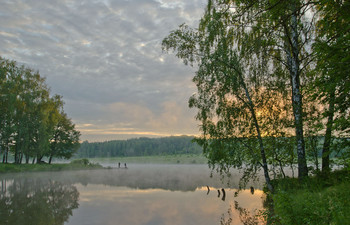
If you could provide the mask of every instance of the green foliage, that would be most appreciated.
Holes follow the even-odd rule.
[[[84,165],[85,166],[90,164],[89,160],[85,158],[81,159],[76,159],[70,162],[70,164],[80,165]]]
[[[350,219],[349,211],[350,209],[350,203],[348,200],[350,196],[348,189],[350,185],[350,170],[334,171],[329,177],[317,176],[310,178],[301,183],[301,182],[295,179],[281,179],[275,184],[276,192],[273,196],[274,210],[274,215],[278,220],[280,224],[346,224]]]
[[[84,158],[82,159],[76,159],[70,162],[70,166],[71,165],[80,167],[81,166],[84,168],[102,168],[102,166],[101,165],[97,163],[93,163],[88,160],[89,159]]]
[[[259,167],[264,169],[266,179],[268,175],[266,164],[271,164],[274,177],[284,177],[283,167],[298,164],[298,174],[300,178],[309,176],[306,160],[312,161],[316,172],[320,170],[319,155],[323,150],[323,159],[328,158],[339,150],[339,144],[334,140],[341,139],[343,144],[342,155],[342,163],[348,164],[348,148],[345,144],[349,138],[349,80],[349,39],[349,2],[328,0],[311,2],[302,0],[284,1],[274,1],[236,0],[232,1],[210,0],[197,28],[191,28],[184,24],[180,25],[178,29],[171,32],[163,41],[162,46],[165,51],[173,50],[178,58],[182,59],[185,64],[196,65],[198,69],[193,79],[198,91],[189,100],[189,106],[199,109],[195,119],[200,120],[202,136],[195,140],[202,146],[211,167],[227,173],[230,167],[242,168],[243,164],[247,165],[244,174],[250,177],[249,173],[258,171]],[[322,167],[330,169],[330,164],[323,160]]]
[[[67,159],[71,158],[76,151],[77,151],[80,146],[79,138],[80,136],[80,131],[75,130],[75,126],[65,113],[64,113],[62,109],[58,116],[57,121],[53,129],[53,134],[50,141],[50,163],[53,156],[54,157],[63,158]]]
[[[220,171],[227,172],[230,167],[240,168],[243,162],[250,167],[247,171],[257,171],[257,167],[263,168],[267,183],[269,179],[266,155],[267,149],[261,137],[266,136],[290,136],[290,123],[291,100],[287,98],[289,89],[285,82],[287,72],[269,53],[273,51],[273,47],[268,40],[272,38],[260,31],[269,29],[269,22],[261,22],[259,17],[255,18],[251,15],[259,15],[267,12],[260,11],[259,5],[248,1],[239,1],[239,5],[234,1],[210,1],[197,29],[192,29],[185,25],[181,25],[177,30],[171,32],[169,36],[165,38],[162,44],[164,50],[174,50],[177,56],[183,60],[185,64],[198,64],[198,69],[192,81],[197,85],[197,93],[189,99],[189,106],[199,109],[196,117],[201,123],[202,136],[196,140],[202,146],[212,168],[218,167]],[[275,53],[281,55],[281,50]],[[266,39],[266,42],[259,42]]]
[[[67,164],[4,164],[0,164],[0,173],[21,172],[30,172],[49,171],[55,171],[72,170],[93,169],[100,169],[104,168],[99,164],[97,163],[93,163],[87,160],[82,160],[84,161],[78,161]]]
[[[327,118],[325,140],[323,148],[322,167],[322,172],[329,172],[329,157],[334,149],[332,139],[335,132],[338,137],[349,138],[350,119],[349,114],[350,99],[349,95],[350,87],[350,59],[349,55],[350,43],[350,17],[349,15],[350,5],[349,1],[336,1],[324,0],[317,3],[317,8],[319,15],[319,19],[317,23],[318,35],[313,46],[317,61],[315,73],[312,78],[314,81],[310,87],[313,99],[317,99],[322,104],[326,105],[324,112],[320,118]]]
[[[315,193],[303,190],[292,195],[282,193],[277,195],[274,199],[275,201],[275,213],[282,216],[279,217],[282,224],[343,224],[350,220],[348,212],[350,209],[350,205],[347,199],[350,197],[348,193],[348,187],[350,183],[345,183],[328,189],[319,193]]]
[[[45,83],[45,79],[41,77],[39,73],[23,66],[19,66],[16,62],[7,60],[0,57],[0,131],[0,153],[3,157],[3,162],[8,162],[8,155],[13,154],[15,163],[20,164],[24,159],[28,164],[30,158],[36,158],[39,164],[44,156],[49,157],[51,162],[52,157],[70,158],[79,145],[79,139],[80,133],[75,130],[74,126],[63,111],[63,102],[60,96],[56,95],[51,98],[49,89]]]

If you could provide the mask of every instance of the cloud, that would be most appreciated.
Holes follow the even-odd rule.
[[[121,102],[118,102],[104,105],[103,104],[101,109],[97,109],[96,116],[97,120],[91,120],[86,124],[82,123],[88,120],[84,118],[78,123],[77,128],[85,135],[90,137],[90,140],[94,135],[98,136],[105,135],[105,137],[116,137],[120,136],[129,137],[138,137],[142,136],[155,137],[169,136],[173,135],[176,136],[185,134],[194,135],[197,133],[197,127],[189,109],[182,107],[175,102],[163,102],[160,109],[157,112],[148,108],[148,106],[142,106],[141,104],[137,104]],[[102,140],[107,140],[111,138],[106,138]],[[92,116],[86,116],[89,118]]]
[[[53,93],[62,95],[66,103],[65,110],[77,125],[92,123],[102,129],[107,125],[133,124],[133,128],[141,132],[155,132],[170,133],[174,131],[181,133],[193,133],[197,129],[193,111],[187,109],[187,99],[196,90],[191,81],[195,69],[183,65],[180,60],[161,51],[161,41],[171,31],[184,22],[191,25],[197,24],[204,10],[205,0],[192,1],[182,0],[173,1],[167,0],[88,0],[84,1],[72,0],[3,0],[0,10],[0,55],[26,65],[40,71],[41,75],[47,77],[47,82]],[[83,138],[91,138],[95,140],[101,137],[103,133],[94,137],[85,135],[82,129]],[[121,138],[120,134],[108,138]]]

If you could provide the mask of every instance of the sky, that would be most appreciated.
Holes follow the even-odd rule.
[[[90,142],[143,137],[158,137],[174,135],[198,135],[198,123],[195,119],[196,110],[188,108],[188,99],[197,90],[192,80],[196,69],[185,65],[174,54],[161,52],[161,40],[183,23],[196,27],[206,5],[206,0],[52,0],[1,0],[0,15],[0,56],[17,62],[40,72],[41,76],[45,77],[52,95],[57,94],[63,96],[65,111],[81,133],[81,140]]]

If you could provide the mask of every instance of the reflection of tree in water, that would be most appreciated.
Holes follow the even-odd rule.
[[[232,223],[232,209],[230,205],[230,207],[227,211],[228,217],[227,221],[224,214],[222,215],[220,223],[222,225],[231,225]]]
[[[72,214],[72,210],[78,208],[79,204],[78,203],[79,194],[76,188],[72,185],[67,185],[56,181],[36,179],[15,179],[11,181],[2,181],[0,184],[2,184],[0,195],[0,224],[16,224],[39,225],[63,225]]]
[[[239,205],[238,201],[234,201],[234,205],[230,205],[230,207],[227,211],[227,217],[229,218],[226,218],[225,214],[222,214],[222,216],[220,222],[221,225],[229,225],[233,224],[233,216],[234,218],[233,212],[237,212],[235,214],[237,213],[242,224],[247,225],[251,225],[266,224],[266,223],[262,214],[262,211],[259,210],[257,214],[256,212],[255,214],[256,210],[252,213],[249,209],[242,207]],[[253,196],[254,194],[254,188],[252,187],[250,188],[250,192]],[[239,192],[235,191],[234,197],[238,197]]]
[[[260,214],[253,214],[247,209],[239,206],[238,202],[236,201],[234,201],[234,210],[236,210],[239,214],[240,221],[245,225],[256,225],[261,224],[261,219],[262,219]],[[228,210],[227,209],[228,219],[226,219],[224,214],[222,215],[220,223],[222,225],[231,225],[233,220],[232,217],[233,219],[232,211],[233,213],[232,204]]]
[[[234,222],[233,217],[234,217],[233,212],[237,213],[241,222],[245,225],[251,225],[266,224],[261,210],[258,211],[258,214],[252,214],[250,210],[240,206],[238,202],[239,201],[234,201],[234,208],[233,210],[233,205],[230,205],[229,209],[227,211],[227,216],[228,216],[227,220],[225,214],[222,214],[222,216],[220,222],[221,225],[230,225]],[[224,188],[221,188],[222,194],[222,195],[221,201],[225,201],[226,197],[226,192]],[[250,192],[253,196],[254,194],[254,188],[250,186]],[[240,190],[239,190],[234,193],[234,197],[238,197]],[[220,198],[221,194],[220,189],[217,189],[218,196],[216,197]],[[208,191],[207,192],[207,196],[210,192],[209,186],[206,186]],[[256,210],[253,211],[256,212]]]
[[[247,208],[240,207],[237,201],[235,201],[235,208],[239,213],[240,220],[242,221],[244,225],[255,225],[259,224],[259,214],[256,214],[252,215],[249,210],[245,209]]]

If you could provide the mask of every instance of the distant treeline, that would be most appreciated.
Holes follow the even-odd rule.
[[[190,136],[170,136],[172,137],[156,138],[138,138],[126,140],[116,140],[112,141],[98,142],[90,143],[86,141],[82,143],[75,156],[75,157],[82,158],[107,157],[115,157],[138,156],[163,155],[186,154],[202,154],[202,148],[196,143],[192,142],[194,137]]]

